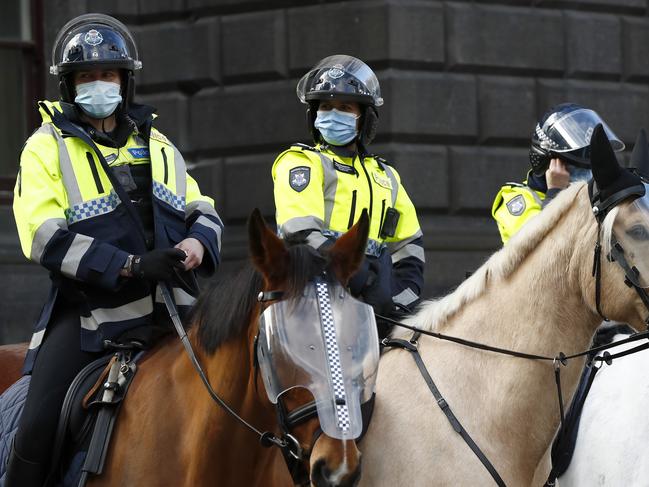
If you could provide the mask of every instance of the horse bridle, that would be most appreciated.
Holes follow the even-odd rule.
[[[285,459],[293,458],[303,464],[304,453],[298,440],[288,433],[283,433],[280,438],[270,431],[262,431],[245,420],[230,407],[213,389],[195,353],[182,323],[168,283],[160,281],[159,285],[164,302],[175,329],[193,365],[210,396],[216,404],[246,428],[258,436],[261,445],[265,447],[276,446],[280,449]],[[260,293],[258,300],[262,301],[262,295],[274,299],[281,299],[282,293],[278,291],[271,291],[267,293]],[[298,481],[305,475],[296,470]],[[292,465],[286,462],[293,476]],[[306,478],[308,482],[308,473],[305,468]],[[294,476],[297,485],[304,485],[304,483],[297,483]]]
[[[281,431],[281,438],[287,443],[287,447],[281,449],[284,459],[295,485],[302,486],[310,485],[309,471],[306,464],[314,445],[322,433],[320,426],[315,430],[308,448],[304,449],[297,438],[292,433],[293,428],[317,416],[317,410],[315,400],[307,403],[290,412],[285,408],[280,395],[275,405],[278,423]],[[259,292],[257,300],[262,304],[281,300],[284,295],[283,291],[274,290]],[[257,350],[258,333],[254,340],[254,353],[255,387],[257,387],[259,366]]]

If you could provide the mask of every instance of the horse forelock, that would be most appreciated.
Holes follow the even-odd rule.
[[[215,283],[202,293],[193,308],[189,321],[191,327],[196,328],[199,343],[208,354],[212,354],[224,343],[246,333],[251,322],[254,318],[252,314],[258,303],[257,297],[259,292],[263,290],[264,277],[248,263],[233,276],[228,276]],[[286,278],[282,286],[285,298],[291,298],[300,294],[311,279],[325,270],[328,264],[327,257],[305,243],[290,242],[289,250],[289,263],[286,272]]]
[[[507,278],[515,272],[521,264],[539,245],[557,224],[561,218],[573,208],[578,195],[586,188],[586,183],[577,183],[571,185],[560,193],[541,213],[530,220],[509,240],[507,244],[497,251],[476,271],[467,279],[452,293],[438,299],[423,302],[417,314],[405,321],[433,331],[441,326],[464,306],[481,296],[491,284],[497,283]],[[575,227],[573,232],[578,232],[581,228]]]

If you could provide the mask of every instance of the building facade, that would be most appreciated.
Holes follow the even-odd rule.
[[[131,27],[138,42],[144,69],[138,74],[137,99],[160,108],[159,127],[179,146],[204,191],[214,198],[225,225],[223,277],[247,258],[245,222],[252,209],[258,206],[271,222],[274,211],[270,168],[276,154],[295,141],[310,143],[303,106],[296,99],[295,86],[300,76],[322,57],[340,52],[362,58],[377,72],[386,103],[381,108],[378,135],[371,149],[397,167],[419,213],[427,251],[426,296],[440,295],[458,284],[501,245],[496,226],[489,214],[494,195],[503,182],[523,180],[528,164],[529,138],[537,117],[556,103],[571,101],[595,108],[630,148],[640,127],[649,128],[649,13],[648,0],[577,0],[485,1],[383,0],[353,1],[261,0],[13,0],[31,30],[21,31],[23,58],[36,82],[22,84],[20,101],[32,111],[16,111],[24,126],[21,133],[3,133],[1,168],[6,187],[17,169],[19,150],[34,121],[33,93],[52,98],[57,96],[56,80],[46,75],[52,43],[59,27],[78,14],[95,11],[114,15]],[[0,267],[5,277],[0,303],[3,318],[0,343],[27,337],[48,286],[45,272],[26,262],[20,251],[9,205],[0,207]]]

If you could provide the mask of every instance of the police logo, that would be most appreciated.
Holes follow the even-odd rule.
[[[508,202],[506,204],[507,208],[511,215],[515,216],[519,216],[525,211],[526,207],[525,200],[522,195],[518,195],[513,198]]]
[[[88,44],[92,46],[100,45],[103,41],[103,37],[100,32],[94,29],[92,29],[86,33],[84,37],[84,41]]]
[[[330,78],[335,79],[341,78],[344,74],[344,68],[341,64],[337,64],[328,70],[328,74]]]
[[[303,191],[308,185],[310,181],[310,167],[301,166],[291,169],[289,173],[289,184],[291,188],[298,192]]]

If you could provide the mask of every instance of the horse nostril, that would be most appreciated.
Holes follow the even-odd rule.
[[[328,479],[330,472],[326,465],[325,459],[318,459],[313,466],[311,470],[311,481],[315,487],[329,487],[329,483]]]

